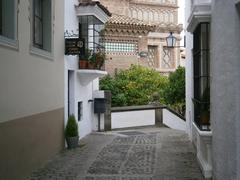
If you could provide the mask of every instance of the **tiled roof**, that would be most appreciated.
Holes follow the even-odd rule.
[[[98,1],[86,0],[80,0],[79,3],[78,7],[79,6],[95,6],[96,5],[101,9],[109,16],[111,16],[112,15],[109,10]]]
[[[152,25],[143,21],[133,18],[128,17],[123,15],[113,14],[112,15],[112,16],[107,23],[110,24],[115,24],[130,25],[145,26],[155,26],[153,25]]]
[[[115,26],[119,28],[121,27],[118,25],[129,26],[138,26],[138,28],[143,28],[145,31],[147,27],[147,29],[153,32],[169,32],[171,31],[175,33],[180,33],[183,29],[182,25],[181,24],[167,23],[157,23],[155,22],[149,23],[145,21],[140,20],[126,16],[117,14],[112,14],[111,19],[110,17],[107,23],[106,22],[107,27],[110,27]]]

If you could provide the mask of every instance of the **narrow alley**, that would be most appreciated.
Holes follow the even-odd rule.
[[[42,168],[33,173],[29,180],[54,180],[71,180],[75,179],[80,180],[200,180],[204,179],[201,174],[200,170],[193,147],[188,138],[187,134],[184,132],[163,127],[164,128],[149,127],[149,128],[115,131],[104,133],[93,133],[89,135],[80,142],[80,147],[73,150],[66,150],[50,161]]]

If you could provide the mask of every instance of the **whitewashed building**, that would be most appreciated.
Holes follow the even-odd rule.
[[[107,72],[102,69],[94,68],[88,68],[84,69],[78,65],[82,59],[81,60],[81,55],[74,56],[70,55],[66,55],[65,58],[65,122],[67,122],[68,117],[70,114],[74,114],[78,122],[79,128],[79,134],[80,138],[81,138],[93,131],[98,130],[98,120],[97,115],[94,114],[93,103],[94,98],[104,98],[104,92],[99,92],[99,78],[107,74]],[[84,39],[85,43],[85,49],[88,49],[94,52],[98,50],[97,49],[102,47],[101,40],[99,33],[103,28],[105,23],[111,15],[105,7],[98,2],[89,1],[67,0],[65,2],[65,38],[74,38],[79,37]],[[103,129],[103,114],[101,117],[101,129]]]
[[[240,42],[239,44],[240,36],[239,32],[240,26],[240,0],[186,0],[186,21],[188,33],[187,32],[186,71],[186,116],[188,127],[188,132],[191,138],[196,147],[197,153],[197,157],[203,173],[204,177],[211,177],[215,180],[223,180],[227,179],[236,180],[240,180],[240,135],[239,131],[240,123],[239,119],[240,101],[240,80],[239,82],[240,74]]]
[[[17,179],[25,179],[31,171],[40,166],[48,159],[60,151],[64,148],[64,50],[64,20],[64,0],[26,0],[22,1],[16,0],[1,0],[0,3],[0,101],[0,179],[8,180]]]

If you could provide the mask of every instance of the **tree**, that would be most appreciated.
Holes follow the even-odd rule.
[[[122,106],[141,105],[145,105],[151,103],[153,93],[157,92],[162,95],[164,87],[168,84],[167,77],[160,75],[158,71],[141,66],[136,65],[132,65],[128,70],[122,70],[113,77],[109,76],[104,77],[100,82],[100,88],[103,90],[110,90],[112,93],[112,106]],[[164,104],[164,99],[160,97],[160,102]]]
[[[100,90],[110,90],[112,94],[112,107],[121,106],[144,105],[149,104],[152,100],[153,94],[159,93],[160,97],[159,102],[162,104],[166,104],[172,108],[176,111],[184,116],[185,114],[185,68],[179,66],[178,69],[167,77],[162,75],[158,72],[152,69],[147,68],[142,66],[133,65],[127,70],[123,70],[118,73],[114,77],[108,76],[104,77],[100,82]]]
[[[164,89],[163,93],[164,99],[166,104],[171,106],[173,109],[177,110],[180,114],[184,115],[185,113],[185,68],[181,67],[177,67],[179,68],[174,72],[169,75],[169,82],[167,85]]]

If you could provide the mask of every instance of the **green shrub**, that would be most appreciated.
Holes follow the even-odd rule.
[[[152,94],[157,92],[161,95],[165,86],[166,86],[168,82],[167,77],[160,75],[158,71],[141,66],[136,65],[132,65],[129,69],[120,71],[121,72],[116,73],[114,77],[108,76],[104,77],[100,82],[100,90],[110,90],[112,94],[112,107],[121,106],[144,105],[149,104],[152,100]],[[160,95],[160,103],[164,103],[164,99]]]
[[[162,104],[166,104],[172,108],[176,111],[184,116],[185,114],[185,68],[180,67],[174,72],[169,75],[169,77],[165,77],[156,71],[142,66],[132,65],[129,69],[120,71],[121,72],[116,73],[114,77],[112,77],[109,75],[100,80],[100,86],[101,90],[110,90],[112,94],[112,107],[120,106],[143,105],[149,104],[153,99],[153,94],[159,94],[160,96],[159,102]]]
[[[77,123],[74,115],[70,115],[68,119],[65,131],[65,136],[68,137],[73,137],[78,136],[78,125]]]
[[[162,95],[163,95],[165,103],[171,107],[179,113],[183,115],[185,114],[185,68],[183,67],[178,67],[178,69],[174,72],[169,75],[169,82],[165,87]]]

